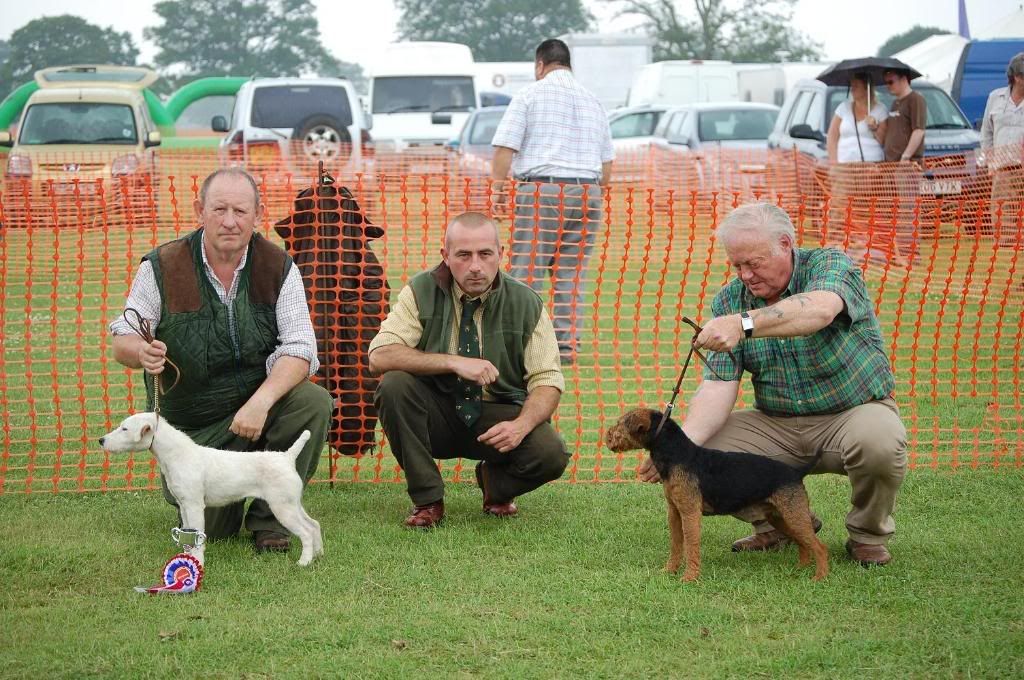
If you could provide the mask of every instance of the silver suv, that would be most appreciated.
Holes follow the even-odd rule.
[[[289,173],[299,180],[315,177],[317,162],[322,160],[334,173],[349,175],[366,170],[365,163],[372,154],[369,114],[364,113],[353,84],[345,78],[257,78],[244,83],[237,92],[230,122],[223,115],[212,118],[213,131],[227,133],[220,145],[229,162],[242,164],[254,174]]]

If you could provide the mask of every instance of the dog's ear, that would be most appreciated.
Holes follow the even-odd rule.
[[[632,437],[641,442],[646,441],[652,430],[652,411],[637,409],[628,414],[625,424],[628,431]]]

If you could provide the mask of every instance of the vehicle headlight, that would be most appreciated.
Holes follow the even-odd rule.
[[[8,157],[6,172],[8,176],[20,176],[24,177],[32,175],[32,163],[30,157],[18,154],[13,154]]]
[[[139,159],[133,154],[118,157],[113,160],[111,167],[111,172],[112,176],[118,176],[130,174],[139,169]]]

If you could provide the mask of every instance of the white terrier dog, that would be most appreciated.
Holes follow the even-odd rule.
[[[302,550],[298,565],[309,565],[314,557],[323,553],[320,525],[306,513],[301,503],[303,483],[295,467],[296,457],[310,437],[310,432],[306,429],[287,451],[224,451],[198,445],[155,413],[147,412],[133,415],[125,419],[118,428],[99,439],[100,444],[109,452],[122,452],[151,450],[156,457],[169,489],[177,501],[185,527],[205,531],[205,506],[218,507],[250,497],[257,497],[266,501],[274,515],[284,526],[301,540]],[[201,544],[189,551],[202,563],[205,545]]]

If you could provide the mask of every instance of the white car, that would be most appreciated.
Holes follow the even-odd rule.
[[[306,182],[315,175],[318,162],[322,160],[332,173],[350,176],[364,170],[372,145],[370,117],[364,113],[353,84],[345,78],[256,78],[243,84],[237,93],[230,122],[223,116],[215,116],[212,121],[212,130],[227,133],[220,145],[229,161],[243,165],[257,176],[291,174],[297,183]]]

